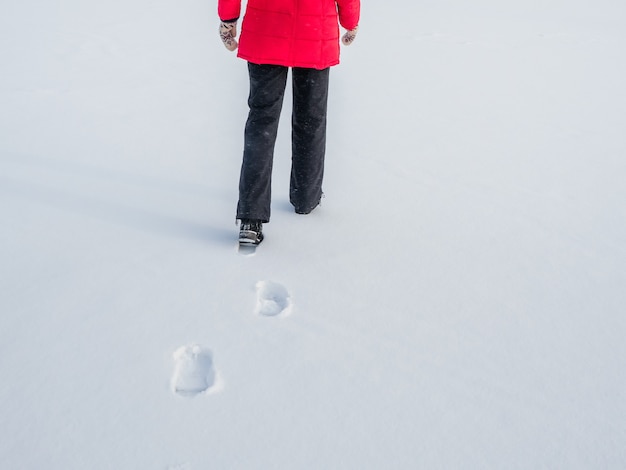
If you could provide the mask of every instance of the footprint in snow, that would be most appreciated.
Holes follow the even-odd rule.
[[[292,306],[290,294],[287,289],[282,285],[276,282],[270,281],[259,281],[256,285],[257,298],[256,313],[260,315],[267,316],[288,315],[291,311]]]
[[[194,343],[190,345],[180,347],[174,354],[174,358],[176,363],[173,377],[172,378],[172,388],[174,392],[182,396],[191,397],[206,391],[215,385],[216,381],[216,373],[214,369],[212,354],[210,350]]]

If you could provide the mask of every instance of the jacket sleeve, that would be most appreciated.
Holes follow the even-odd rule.
[[[240,14],[241,6],[241,0],[218,0],[218,15],[220,20],[224,21],[239,18]]]
[[[336,0],[337,5],[338,9],[339,21],[342,27],[348,30],[352,30],[358,26],[360,18],[360,0]]]

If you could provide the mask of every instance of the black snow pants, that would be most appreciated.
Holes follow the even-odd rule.
[[[288,67],[273,65],[260,65],[249,63],[250,91],[248,102],[250,110],[245,129],[244,151],[239,184],[239,199],[237,207],[237,219],[254,219],[267,223],[270,218],[271,192],[271,180],[274,150],[288,73]],[[290,201],[297,213],[306,214],[312,211],[319,203],[322,196],[322,186],[326,141],[326,123],[329,76],[329,69],[320,70],[305,68],[292,68],[293,103],[292,116],[292,161],[290,183]]]

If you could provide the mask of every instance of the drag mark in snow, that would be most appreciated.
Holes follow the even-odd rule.
[[[256,313],[260,315],[267,316],[288,315],[291,311],[292,306],[290,294],[287,289],[281,284],[271,281],[260,281],[256,284],[257,300]]]
[[[172,390],[179,395],[187,397],[192,397],[208,390],[216,384],[216,375],[213,364],[213,360],[211,351],[197,344],[188,345],[180,347],[174,354],[174,358],[176,363],[174,374],[172,378]]]

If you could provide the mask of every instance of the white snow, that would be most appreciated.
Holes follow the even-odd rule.
[[[176,365],[172,381],[172,390],[181,395],[190,397],[209,390],[214,390],[216,383],[212,355],[211,351],[197,344],[180,347],[174,354]]]
[[[332,73],[324,205],[306,217],[294,214],[288,202],[290,96],[288,92],[276,151],[272,221],[265,226],[265,240],[253,256],[239,255],[234,217],[247,97],[246,64],[224,49],[217,35],[216,2],[139,0],[37,2],[26,0],[3,4],[0,20],[0,374],[0,468],[38,469],[541,469],[626,469],[626,92],[626,3],[616,0],[365,1],[359,35]]]
[[[260,281],[256,284],[257,298],[256,314],[267,316],[287,315],[291,313],[291,300],[289,292],[286,287],[279,283],[272,281]]]

